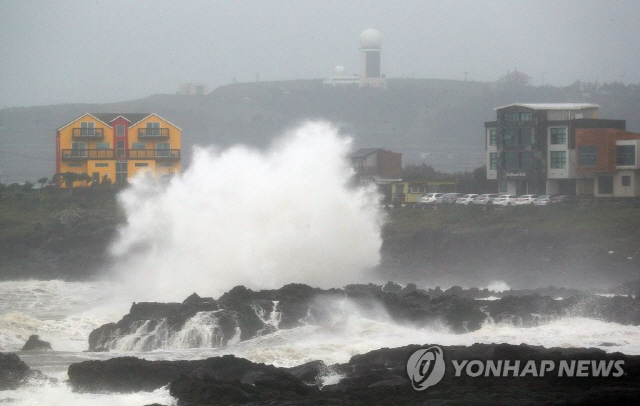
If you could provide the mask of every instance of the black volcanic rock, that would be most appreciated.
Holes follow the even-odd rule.
[[[115,340],[130,334],[134,334],[139,329],[144,326],[147,332],[152,330],[162,323],[165,329],[174,332],[178,332],[188,320],[200,312],[211,312],[221,309],[212,298],[200,298],[197,294],[193,294],[182,303],[165,303],[149,302],[133,303],[129,313],[122,318],[119,322],[106,324],[92,331],[89,336],[89,351],[108,351]],[[225,330],[221,329],[227,340],[235,335],[235,323]],[[151,350],[155,348],[146,348],[143,344],[143,349]]]
[[[560,300],[555,300],[549,296],[530,295],[528,296],[508,296],[488,303],[486,307],[490,315],[496,322],[500,323],[507,322],[513,324],[530,326],[539,324],[541,321],[562,316],[565,312],[567,304]]]
[[[526,326],[537,325],[548,320],[568,316],[591,318],[628,325],[640,325],[640,301],[630,297],[622,296],[608,297],[584,294],[570,297],[562,300],[556,300],[549,297],[535,294],[524,296],[509,296],[493,301],[487,302],[484,308],[496,322],[517,324]]]
[[[69,383],[75,391],[96,393],[109,392],[124,392],[151,391],[173,382],[171,388],[172,395],[184,401],[195,401],[199,395],[201,401],[208,400],[210,396],[230,402],[235,402],[248,399],[257,393],[280,391],[291,393],[297,396],[309,393],[310,388],[287,371],[269,365],[253,363],[247,360],[230,355],[192,361],[150,361],[133,357],[123,357],[100,361],[86,361],[70,365],[68,371]]]
[[[190,335],[190,341],[179,345],[197,347],[226,345],[232,338],[244,341],[282,329],[293,328],[307,324],[323,326],[346,320],[355,312],[361,317],[401,323],[421,327],[444,322],[453,332],[462,334],[480,329],[489,316],[496,323],[507,323],[524,326],[533,326],[566,316],[592,318],[629,325],[640,325],[640,300],[629,297],[607,297],[583,294],[559,300],[527,291],[512,291],[498,300],[475,300],[474,298],[493,296],[495,292],[476,289],[465,289],[455,286],[445,291],[438,289],[424,291],[411,284],[404,288],[389,282],[385,288],[379,285],[349,285],[343,289],[324,290],[301,284],[290,284],[274,290],[254,291],[243,286],[236,286],[217,300],[201,297],[194,293],[181,303],[134,303],[129,313],[118,322],[104,325],[92,332],[89,338],[89,351],[104,351],[117,347],[117,342],[125,337],[139,350],[152,350],[168,342],[167,338],[176,337],[187,323],[199,314],[198,319],[188,327],[199,329],[201,338]],[[569,290],[561,290],[550,287],[543,290],[547,292],[569,294]],[[207,341],[212,333],[214,340],[203,342],[205,335]]]
[[[55,382],[55,380],[47,377],[39,371],[30,369],[16,354],[10,353],[0,353],[0,390],[12,390],[29,383],[40,383],[48,381]]]
[[[308,384],[320,384],[320,377],[327,375],[329,371],[327,365],[323,361],[317,360],[315,361],[311,361],[301,365],[295,367],[289,368],[285,368],[286,371],[295,377]]]
[[[268,405],[272,406],[359,405],[363,406],[378,405],[499,405],[529,404],[586,405],[606,404],[635,405],[640,401],[640,356],[627,356],[619,353],[609,354],[597,349],[581,348],[548,348],[523,345],[495,344],[475,344],[471,346],[441,346],[445,364],[445,372],[441,381],[424,391],[414,390],[406,370],[407,361],[413,352],[432,345],[412,345],[403,347],[377,350],[352,357],[347,363],[334,365],[330,368],[345,376],[339,383],[321,388],[306,385],[293,374],[297,371],[315,371],[322,375],[321,364],[316,362],[286,369],[251,362],[231,355],[196,361],[148,361],[131,358],[117,358],[105,361],[88,361],[72,365],[69,369],[70,383],[75,390],[96,391],[124,391],[151,390],[170,382],[170,392],[178,401],[178,405]],[[588,362],[619,363],[624,373],[605,376],[570,377],[559,376],[557,368],[563,362]],[[471,360],[480,363],[507,361],[519,365],[517,373],[471,376],[466,369],[458,375],[453,361],[459,364]],[[556,368],[541,376],[532,373],[522,374],[527,364],[532,363],[539,370],[543,362],[553,362]]]
[[[49,342],[44,341],[40,340],[38,335],[31,335],[26,342],[22,348],[22,351],[29,351],[33,350],[46,349],[51,350],[52,348]]]

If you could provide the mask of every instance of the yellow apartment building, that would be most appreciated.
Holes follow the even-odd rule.
[[[181,129],[156,114],[150,113],[87,113],[58,128],[56,135],[56,169],[59,187],[104,185],[126,183],[128,179],[142,171],[156,177],[168,176],[181,171]],[[71,172],[77,174],[86,174],[85,180],[72,184],[65,181],[64,174]]]

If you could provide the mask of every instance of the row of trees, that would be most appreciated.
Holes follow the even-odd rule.
[[[37,180],[37,184],[42,188],[55,185],[62,183],[68,188],[72,188],[79,182],[84,182],[85,184],[89,184],[93,187],[95,186],[108,187],[112,186],[111,180],[105,175],[99,182],[95,182],[92,177],[85,173],[66,172],[64,173],[60,173],[54,174],[52,178],[44,177]],[[28,181],[27,181],[23,184],[18,184],[8,185],[15,188],[19,187],[23,191],[31,191],[36,184]],[[7,186],[0,184],[5,187]]]

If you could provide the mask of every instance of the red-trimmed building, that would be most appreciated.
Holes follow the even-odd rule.
[[[611,128],[599,128],[595,129],[576,129],[575,136],[577,163],[576,167],[577,177],[577,193],[599,197],[631,197],[640,196],[640,134]]]
[[[154,176],[164,176],[179,172],[181,165],[181,129],[177,127],[165,119],[153,113],[86,113],[59,128],[56,133],[56,173],[59,174],[58,183],[60,187],[85,186],[94,186],[98,184],[122,184],[139,172],[144,172]],[[87,174],[84,178],[92,180],[81,181],[76,186],[69,175],[65,181],[65,174],[70,172],[76,174]]]

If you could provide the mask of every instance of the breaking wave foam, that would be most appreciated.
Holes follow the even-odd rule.
[[[362,271],[378,264],[382,218],[375,190],[350,186],[352,171],[346,159],[351,143],[350,139],[340,136],[336,129],[325,123],[309,123],[288,134],[265,152],[242,147],[234,147],[227,150],[196,149],[191,167],[165,185],[142,177],[131,180],[133,185],[119,196],[128,220],[112,250],[118,262],[116,268],[127,286],[137,288],[130,300],[180,300],[195,290],[216,296],[240,284],[256,289],[277,287],[290,283],[304,283],[321,287],[335,287],[363,280]]]

